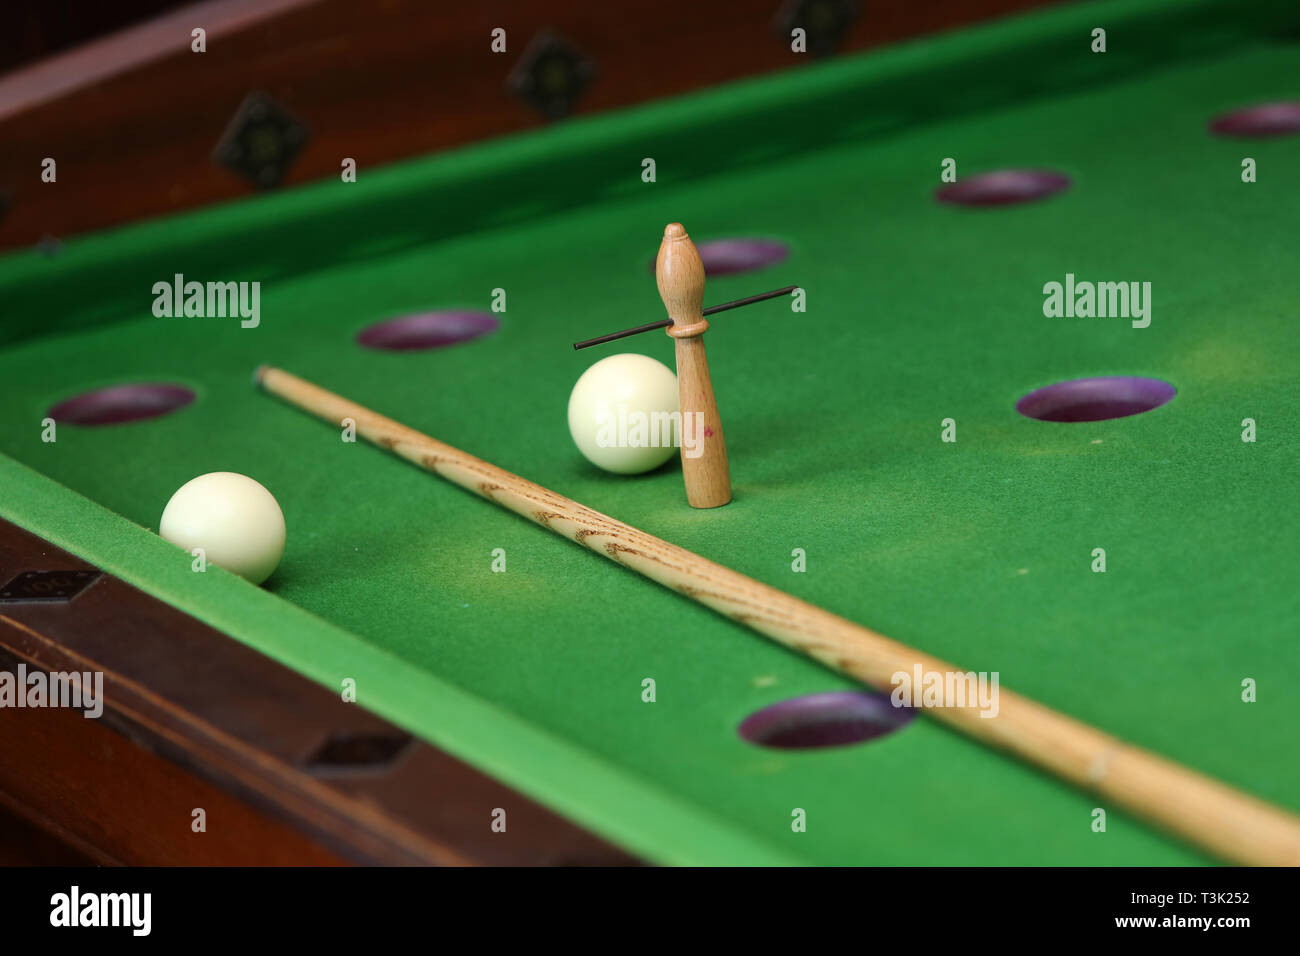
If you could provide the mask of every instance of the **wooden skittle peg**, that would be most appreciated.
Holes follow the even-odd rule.
[[[666,228],[656,262],[657,285],[672,324],[665,330],[675,341],[676,367],[679,386],[679,401],[684,436],[689,427],[695,440],[697,456],[691,457],[683,440],[681,452],[684,480],[689,505],[696,508],[712,508],[727,504],[731,499],[729,467],[724,438],[708,367],[703,334],[709,326],[702,313],[705,276],[702,261],[698,251],[681,224],[672,222]]]

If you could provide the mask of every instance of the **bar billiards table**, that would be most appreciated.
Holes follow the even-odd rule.
[[[1296,444],[1300,411],[1296,236],[1300,13],[1293,3],[1148,1],[1070,5],[409,162],[1,259],[0,569],[18,596],[0,600],[0,665],[104,670],[108,703],[100,722],[50,711],[0,710],[25,744],[0,757],[4,802],[108,860],[128,862],[479,862],[731,864],[1205,864],[1210,858],[1106,804],[926,719],[888,717],[843,677],[256,391],[248,378],[267,361],[638,527],[961,666],[999,674],[1002,685],[1292,811],[1300,811]],[[662,317],[650,266],[665,222],[684,221],[705,253],[708,304],[795,282],[806,292],[806,313],[773,302],[718,317],[708,333],[712,375],[729,443],[735,499],[720,510],[689,509],[675,464],[632,479],[594,471],[568,440],[564,406],[578,374],[613,348],[672,359],[661,332],[575,354],[570,342]],[[154,533],[165,501],[190,477],[218,469],[250,474],[276,494],[290,529],[284,562],[261,589],[217,569],[193,574],[190,557]],[[185,281],[261,282],[256,326],[228,316],[156,316],[154,288]],[[1150,282],[1132,316],[1047,315],[1046,285]],[[740,735],[747,717],[789,700],[764,746]],[[865,727],[876,736],[843,746],[774,747]],[[207,832],[192,832],[194,806],[207,809]],[[20,590],[32,570],[45,591]]]

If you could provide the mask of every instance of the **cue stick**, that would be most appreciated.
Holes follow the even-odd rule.
[[[954,674],[955,667],[539,486],[277,368],[262,366],[254,374],[254,382],[270,393],[330,423],[350,417],[364,438],[488,500],[535,522],[885,694],[892,692],[891,676],[920,666],[924,672]],[[1008,752],[1075,785],[1106,798],[1223,859],[1250,865],[1300,865],[1300,818],[1192,770],[1134,746],[1011,691],[999,688],[999,714],[982,718],[978,706],[919,708],[983,743]]]

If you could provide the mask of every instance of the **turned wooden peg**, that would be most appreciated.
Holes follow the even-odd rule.
[[[693,508],[712,508],[727,504],[731,499],[731,487],[726,447],[709,371],[703,336],[709,325],[702,313],[705,273],[699,252],[680,223],[671,223],[666,228],[656,262],[656,277],[659,291],[672,324],[665,331],[674,338],[682,429],[681,459],[688,502]]]

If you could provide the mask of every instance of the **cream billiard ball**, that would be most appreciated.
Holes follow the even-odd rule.
[[[233,472],[213,472],[196,477],[179,488],[167,503],[160,520],[159,533],[162,538],[190,552],[197,548],[203,548],[205,560],[259,585],[275,570],[283,554],[286,536],[285,522],[278,502],[265,487],[251,478]]]
[[[624,353],[607,357],[590,366],[577,381],[571,393],[568,406],[568,422],[571,435],[580,452],[593,464],[604,470],[621,474],[633,474],[648,471],[664,463],[675,453],[677,436],[678,387],[676,374],[662,363],[642,354]]]

